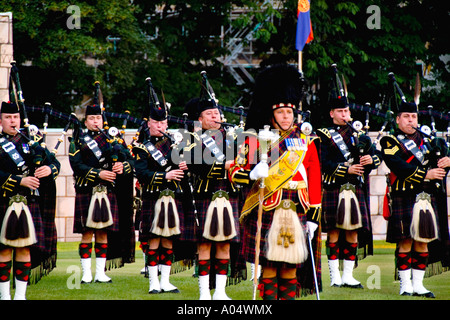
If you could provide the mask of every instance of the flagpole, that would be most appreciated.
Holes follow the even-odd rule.
[[[310,0],[298,0],[297,7],[297,25],[295,46],[298,51],[298,69],[299,73],[303,76],[302,51],[305,45],[306,44],[313,40],[314,36],[313,34],[312,25],[310,17]],[[300,110],[302,110],[302,106],[301,101],[299,105]],[[298,117],[299,124],[301,119],[300,113]]]
[[[302,72],[302,51],[298,51],[298,69],[301,74]]]
[[[299,73],[303,76],[302,65],[302,51],[299,50],[298,53],[298,69]],[[300,123],[302,119],[301,118],[301,113],[299,112],[298,115],[297,123]],[[302,101],[300,101],[299,106],[299,111],[301,111],[302,111]]]

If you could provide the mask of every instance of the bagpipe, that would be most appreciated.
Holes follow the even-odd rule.
[[[149,139],[151,135],[150,129],[148,126],[149,117],[155,120],[164,120],[169,119],[168,111],[170,107],[163,97],[162,106],[154,88],[150,76],[145,79],[147,91],[147,108],[143,108],[141,122],[137,131],[133,139],[133,144],[135,144],[139,141],[146,144],[146,139]],[[176,149],[179,156],[177,160],[172,156],[173,165],[179,165],[184,159],[184,149],[187,145],[187,139],[178,131],[172,132],[160,131],[161,134],[170,141],[172,150]],[[196,225],[199,226],[198,216],[194,197],[193,196],[193,187],[189,170],[186,175],[182,178],[182,182],[186,183],[188,187],[188,190],[180,184],[178,184],[174,194],[179,194],[183,193],[187,195],[185,199],[191,199],[192,210]],[[177,123],[184,123],[184,130],[188,132],[188,123],[187,114],[185,113],[182,119],[177,118]],[[157,155],[159,161],[155,156],[154,159],[162,165],[160,154]]]
[[[236,138],[240,134],[244,133],[245,123],[245,119],[247,116],[244,106],[240,105],[237,107],[232,107],[221,105],[218,100],[208,78],[206,71],[201,71],[202,83],[201,82],[202,89],[199,99],[207,99],[213,101],[215,106],[220,110],[222,120],[219,122],[227,132],[227,136]],[[295,118],[303,131],[307,136],[312,132],[312,128],[309,121],[310,121],[311,112],[308,110],[304,111],[299,108],[298,109],[294,108]],[[239,123],[236,124],[227,122],[223,112],[239,115]],[[304,92],[305,80],[302,73],[301,75],[302,89]]]
[[[150,136],[148,126],[148,110],[143,108],[141,116],[132,116],[128,110],[121,112],[108,111],[105,107],[99,81],[94,82],[94,104],[99,104],[102,109],[103,125],[101,132],[105,135],[112,146],[120,144],[124,141],[126,128],[129,123],[134,124],[137,128],[131,142],[127,146],[130,150],[136,143],[141,142]],[[43,106],[31,105],[25,104],[20,89],[20,101],[22,101],[22,108],[24,115],[24,127],[30,127],[28,117],[28,113],[43,113],[45,117],[42,134],[44,146],[46,146],[45,139],[47,131],[49,117],[59,119],[67,122],[57,143],[51,150],[53,154],[56,154],[58,148],[71,127],[73,127],[72,139],[79,141],[83,136],[80,119],[73,113],[70,114],[54,109],[49,102]],[[239,124],[234,124],[226,122],[224,117],[222,116],[221,124],[230,136],[239,134],[243,132],[247,113],[242,105],[237,107],[231,107],[219,104],[212,87],[207,77],[206,72],[201,72],[203,85],[207,87],[207,93],[215,102],[222,115],[224,112],[239,115]],[[195,121],[184,116],[180,117],[168,114],[167,119],[169,123],[186,128],[194,126]],[[146,78],[149,102],[159,103],[150,78]],[[169,136],[173,142],[180,143],[180,136],[174,130],[169,132],[165,132],[166,137]],[[120,130],[113,126],[109,126],[108,119],[115,119],[123,121]],[[311,112],[295,109],[295,113],[304,119],[309,120]]]
[[[15,128],[18,133],[23,137],[29,146],[30,150],[33,154],[33,162],[36,168],[37,167],[41,166],[46,156],[45,149],[45,143],[42,145],[37,142],[40,138],[38,135],[38,131],[37,127],[29,124],[27,109],[25,106],[25,100],[24,98],[20,80],[19,71],[16,65],[16,61],[12,61],[11,66],[9,86],[9,98],[10,102],[16,104],[23,115],[24,131]],[[45,136],[43,136],[41,141],[45,141]]]
[[[36,158],[42,158],[43,151],[47,146],[46,140],[49,117],[53,117],[65,121],[67,121],[54,147],[49,151],[54,157],[57,153],[59,148],[70,128],[73,126],[73,140],[78,141],[82,138],[84,134],[81,128],[81,123],[75,113],[68,114],[54,109],[48,101],[44,106],[35,106],[26,104],[23,95],[18,68],[13,60],[11,64],[9,87],[9,97],[10,101],[17,104],[23,116],[24,132],[19,132],[26,140],[32,149],[36,151]],[[143,121],[137,118],[131,117],[128,111],[119,114],[106,111],[103,102],[103,98],[100,86],[100,82],[96,81],[94,84],[95,89],[94,98],[94,103],[99,104],[102,109],[102,114],[104,126],[101,131],[107,138],[113,151],[113,159],[118,159],[120,152],[124,151],[115,146],[123,144],[125,131],[128,121],[139,124]],[[43,130],[40,133],[37,126],[29,123],[28,113],[40,113],[44,114]],[[115,127],[109,127],[108,121],[108,117],[123,119],[123,123],[120,131]],[[41,161],[35,160],[35,163]]]
[[[149,116],[152,108],[154,107],[159,109],[164,107],[166,109],[166,103],[161,107],[158,97],[154,89],[151,78],[147,77],[145,80],[147,89],[147,103],[146,107],[142,108],[142,113],[141,118],[139,122],[139,126],[133,138],[132,146],[139,142],[143,142],[151,136],[148,125]]]
[[[45,117],[42,134],[41,146],[46,146],[45,138],[47,134],[48,118],[53,117],[67,122],[57,143],[52,149],[52,153],[56,154],[61,142],[72,125],[73,127],[73,139],[78,140],[82,134],[80,121],[74,113],[69,114],[56,110],[48,103],[43,106],[36,106],[25,104],[19,78],[18,69],[14,62],[12,62],[10,81],[10,100],[17,103],[23,113],[25,134],[30,137],[28,133],[30,127],[28,113],[43,113]],[[400,96],[404,97],[393,73],[388,73],[388,92],[384,95],[381,103],[374,107],[369,104],[360,104],[346,101],[351,110],[365,113],[365,121],[364,130],[358,130],[358,134],[367,133],[370,127],[370,116],[385,119],[373,143],[377,145],[382,135],[387,131],[392,132],[395,126],[393,104],[397,107],[398,103],[395,98],[395,89],[399,92]],[[127,124],[135,124],[138,128],[128,148],[132,147],[138,140],[142,140],[148,133],[147,123],[148,119],[144,111],[141,117],[132,116],[129,111],[121,112],[107,111],[102,101],[104,128],[112,143],[119,143],[123,141]],[[234,107],[219,104],[209,81],[205,81],[210,97],[214,99],[220,111],[238,115],[239,123],[235,124],[222,121],[222,125],[229,134],[242,133],[247,115],[246,109],[242,106]],[[450,112],[445,114],[429,107],[427,110],[419,110],[419,114],[432,118],[432,132],[436,133],[435,120],[448,121],[446,136],[446,149],[450,148]],[[167,119],[169,123],[182,127],[186,125],[192,126],[195,121],[184,117],[179,117],[168,114]],[[304,123],[308,123],[311,114],[309,110],[295,110],[296,115],[302,116]],[[120,130],[114,127],[109,128],[108,118],[124,121]],[[95,91],[100,104],[102,97],[99,82],[95,82]],[[338,86],[341,93],[345,95],[345,78],[342,76],[343,82]],[[202,72],[202,79],[207,80],[206,73]],[[359,128],[359,124],[355,121],[353,127]],[[339,79],[338,73],[334,78]],[[426,131],[426,127],[421,130]]]
[[[344,121],[347,126],[351,129],[352,135],[351,141],[353,148],[349,151],[352,153],[351,158],[353,161],[358,161],[359,158],[369,153],[372,147],[372,142],[368,139],[360,139],[360,136],[368,133],[369,125],[369,114],[370,104],[366,104],[366,117],[364,131],[362,122],[358,120],[354,121],[351,118],[351,122]],[[332,64],[331,67],[333,71],[333,82],[335,87],[334,89],[335,95],[337,95],[338,99],[344,99],[345,105],[349,105],[348,96],[348,91],[345,79],[343,75],[340,78],[338,69],[336,64]]]
[[[356,128],[359,134],[368,133],[370,126],[370,117],[372,116],[383,119],[380,129],[374,141],[374,145],[377,146],[382,136],[387,133],[392,135],[396,127],[394,114],[399,110],[399,106],[401,102],[406,102],[406,98],[397,81],[393,72],[388,72],[388,84],[384,91],[381,102],[377,103],[375,107],[371,107],[370,103],[360,104],[347,101],[347,104],[351,110],[363,113],[365,113],[365,123],[363,127],[361,121],[355,121],[352,130]],[[438,140],[434,141],[437,136],[436,120],[444,121],[448,121],[447,130],[445,137],[447,151],[450,146],[450,111],[446,113],[434,110],[432,106],[428,106],[425,110],[418,110],[419,116],[430,119],[431,129],[426,125],[422,125],[420,128],[422,132],[432,137],[433,144],[437,144]],[[419,107],[420,93],[420,77],[417,75],[415,84],[414,101]],[[339,91],[346,96],[346,91],[345,78],[340,82],[337,72],[334,80]],[[442,142],[439,142],[439,147],[441,150],[441,154],[447,154],[443,148]],[[332,65],[333,69],[337,71],[336,66]]]
[[[102,111],[103,128],[97,128],[101,134],[105,136],[106,140],[109,144],[109,151],[111,155],[111,164],[114,164],[116,162],[121,162],[126,161],[129,150],[128,146],[125,143],[125,139],[124,135],[125,131],[129,118],[125,116],[123,119],[123,122],[121,130],[114,126],[110,127],[108,120],[108,114],[106,111],[106,107],[103,100],[103,96],[100,85],[99,80],[94,83],[95,88],[93,101],[94,105],[99,105]],[[124,115],[129,115],[126,111]]]
[[[450,146],[450,111],[446,114],[433,110],[433,106],[429,105],[425,110],[418,109],[418,114],[429,118],[431,128],[425,124],[419,127],[413,127],[421,136],[423,140],[423,145],[421,149],[424,155],[423,164],[429,168],[437,168],[437,164],[440,159],[448,155]],[[395,76],[391,71],[388,75],[388,86],[383,98],[383,102],[381,108],[386,108],[387,110],[384,116],[385,120],[381,129],[375,141],[377,144],[385,128],[390,127],[390,133],[393,134],[395,125],[392,108],[395,107],[399,112],[399,104],[407,102],[404,94],[395,78]],[[436,118],[448,121],[446,139],[437,137]],[[419,108],[421,88],[419,72],[417,73],[415,82],[414,93],[414,104]],[[438,190],[442,190],[445,194],[445,183],[439,180],[436,185]],[[378,114],[382,117],[382,112]]]
[[[437,133],[435,115],[442,119],[445,119],[445,114],[433,111],[433,106],[429,105],[426,110],[419,110],[419,115],[429,116],[431,128],[427,125],[423,125],[418,128],[413,128],[422,136],[424,143],[424,149],[425,163],[431,168],[436,168],[438,160],[448,154],[449,146],[448,142],[450,138],[449,132],[449,128],[447,128],[447,133],[446,140],[437,137]],[[393,73],[392,72],[388,74],[389,79],[393,86],[393,91],[392,97],[398,111],[398,101],[396,98],[396,94],[400,95],[401,102],[406,102],[405,96],[397,82]],[[415,83],[414,96],[414,102],[418,108],[419,107],[421,86],[419,74],[417,74]],[[447,114],[448,126],[450,128],[450,113]]]
[[[435,134],[433,136],[433,132],[428,126],[424,125],[421,128],[413,127],[422,137],[423,141],[422,149],[424,154],[424,159],[423,164],[429,168],[438,168],[438,161],[442,158],[448,155],[449,147],[447,143],[444,139],[437,138]],[[441,190],[445,195],[446,191],[446,186],[443,180],[441,180],[436,182],[437,190]]]

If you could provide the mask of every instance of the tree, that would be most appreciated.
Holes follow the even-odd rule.
[[[77,1],[79,28],[73,28],[67,23],[74,13],[67,11],[69,4],[64,1],[34,1],[12,0],[2,4],[3,11],[13,11],[14,56],[20,68],[23,92],[27,104],[38,105],[49,101],[55,109],[70,113],[86,96],[92,96],[95,81],[100,81],[106,102],[112,107],[112,102],[116,103],[116,96],[128,92],[125,98],[111,108],[116,111],[122,111],[126,108],[135,106],[129,100],[138,84],[135,75],[147,66],[155,55],[156,49],[146,38],[139,28],[135,15],[135,6],[130,5],[129,1],[121,0]],[[118,41],[110,41],[111,37]]]
[[[321,88],[314,93],[315,101],[311,108],[316,117],[317,124],[322,125],[325,118],[321,117],[320,109],[326,110],[329,89],[330,67],[331,63],[337,63],[339,71],[345,76],[352,102],[363,104],[369,101],[372,106],[380,102],[386,86],[389,72],[394,72],[408,100],[412,102],[414,81],[419,66],[417,61],[422,61],[426,66],[430,65],[435,78],[428,80],[421,76],[422,86],[434,86],[438,81],[440,85],[438,90],[423,90],[421,97],[421,108],[429,104],[436,104],[434,108],[443,111],[448,110],[446,104],[449,100],[449,63],[442,60],[442,55],[448,54],[448,38],[442,31],[448,17],[448,7],[444,2],[435,0],[411,1],[338,1],[312,0],[311,5],[311,17],[315,39],[305,47],[303,58],[303,71],[310,84]],[[297,0],[285,1],[286,10],[277,28],[277,33],[265,44],[259,46],[262,55],[271,47],[276,48],[277,54],[268,58],[269,61],[289,61],[294,64],[297,58],[294,43]],[[365,11],[372,5],[379,7],[380,19],[380,29],[372,29],[368,27],[368,20],[372,14]]]
[[[274,9],[269,1],[245,0],[230,2],[221,0],[207,1],[171,1],[120,0],[78,1],[80,29],[68,28],[68,20],[74,13],[66,11],[70,5],[67,1],[1,0],[3,11],[12,11],[14,22],[14,54],[20,68],[23,90],[28,104],[42,104],[49,100],[55,108],[68,112],[93,93],[93,81],[100,81],[107,106],[111,111],[122,112],[127,108],[135,116],[139,116],[146,101],[145,78],[150,76],[159,95],[172,104],[172,114],[180,116],[185,103],[200,92],[200,72],[205,69],[222,105],[230,106],[243,97],[241,104],[247,107],[250,97],[242,93],[251,89],[251,82],[239,88],[217,59],[227,53],[223,45],[227,40],[221,28],[241,28],[257,26],[255,53],[262,61],[261,66],[279,62],[297,63],[297,54],[294,44],[297,0],[285,0],[281,9]],[[438,83],[437,89],[424,90],[421,97],[421,107],[432,103],[437,110],[448,110],[446,104],[449,100],[449,65],[441,57],[448,53],[448,39],[444,32],[448,18],[447,2],[438,0],[400,1],[363,0],[359,1],[311,0],[311,16],[315,39],[304,48],[303,72],[311,88],[316,88],[305,101],[304,108],[311,109],[316,126],[323,122],[321,109],[327,100],[331,63],[336,63],[347,81],[351,101],[361,104],[371,102],[372,106],[381,101],[389,72],[394,72],[408,99],[412,100],[412,88],[419,60],[431,68],[434,78],[422,78],[422,86],[432,88]],[[379,8],[380,28],[369,28],[368,20],[374,15],[366,9],[374,5]],[[250,9],[235,19],[230,16],[233,5]],[[254,76],[259,70],[249,70]]]

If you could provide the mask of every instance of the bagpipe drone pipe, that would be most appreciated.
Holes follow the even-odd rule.
[[[388,105],[380,104],[375,108],[367,104],[349,103],[348,105],[351,110],[363,112],[367,114],[384,120],[388,119],[389,123],[384,123],[380,126],[379,133],[381,135],[387,131],[386,128],[393,125],[394,121],[391,110]],[[47,114],[51,117],[67,121],[67,123],[72,125],[79,130],[80,122],[73,113],[71,114],[59,111],[48,105],[40,106],[25,105],[25,109],[30,113],[43,113]],[[120,112],[105,111],[104,113],[107,118],[118,119],[123,121],[124,125],[131,123],[138,126],[135,137],[132,138],[133,142],[137,141],[139,136],[147,125],[147,119],[137,116],[133,116],[127,111],[122,113]],[[244,108],[240,108],[225,106],[219,104],[218,108],[225,112],[235,114],[240,116],[240,123],[236,124],[224,122],[221,123],[227,130],[240,128],[247,114]],[[437,120],[446,121],[449,123],[445,134],[447,147],[450,145],[450,113],[445,113],[435,110],[419,110],[419,116],[426,117],[432,115]],[[172,115],[167,115],[168,122],[175,125],[183,126],[186,124],[192,126],[196,121]],[[296,114],[300,114],[304,119],[308,119],[311,113],[309,111],[295,110]],[[125,127],[122,127],[121,134],[118,138],[123,136],[125,131]],[[51,152],[56,153],[55,147]]]
[[[45,139],[47,133],[48,117],[53,117],[67,122],[60,139],[51,152],[55,155],[64,135],[67,134],[67,130],[73,125],[74,131],[74,139],[78,139],[83,133],[80,125],[80,121],[73,113],[69,114],[56,110],[48,103],[43,106],[34,106],[25,104],[21,87],[17,68],[13,61],[10,78],[10,100],[15,102],[20,106],[24,116],[24,126],[28,137],[29,126],[28,113],[41,113],[45,115],[44,126],[42,137],[43,146],[46,146]],[[365,113],[365,121],[364,130],[357,130],[367,134],[370,127],[369,122],[371,116],[384,120],[373,143],[377,145],[382,135],[388,130],[392,133],[395,126],[393,114],[398,105],[397,93],[404,102],[405,97],[398,84],[393,73],[388,73],[388,85],[381,102],[374,107],[367,103],[360,104],[347,101],[348,107],[353,111]],[[94,103],[99,104],[103,111],[104,132],[110,136],[112,145],[123,142],[126,128],[128,123],[132,123],[138,127],[136,133],[128,147],[139,141],[145,140],[145,135],[148,135],[147,120],[148,111],[145,107],[140,117],[132,116],[128,110],[121,112],[113,112],[105,109],[99,81],[95,82]],[[226,122],[223,117],[221,124],[231,134],[241,133],[245,125],[245,119],[247,115],[246,109],[242,106],[236,107],[230,107],[219,104],[214,92],[204,72],[202,72],[203,84],[206,88],[205,92],[216,102],[217,107],[222,113],[226,112],[239,116],[239,123],[235,124]],[[432,133],[436,138],[436,120],[448,122],[446,136],[446,148],[450,147],[450,112],[445,113],[435,110],[430,106],[425,110],[418,110],[419,116],[423,118],[429,117],[433,128]],[[189,119],[168,114],[167,118],[168,122],[182,128],[187,124],[192,128],[195,121]],[[296,109],[294,111],[304,124],[308,124],[312,111]],[[339,94],[347,96],[347,90],[344,76],[341,83],[336,71],[336,86]],[[108,119],[122,120],[123,124],[120,130],[114,127],[109,128]],[[418,104],[420,93],[420,79],[416,79],[415,100]],[[447,154],[441,148],[441,154]],[[336,66],[331,66],[337,71]]]
[[[406,102],[406,98],[396,80],[394,75],[391,71],[388,75],[388,84],[383,95],[381,103],[377,103],[376,107],[372,107],[369,103],[364,104],[348,103],[349,108],[353,111],[357,111],[365,114],[366,116],[364,130],[368,132],[370,115],[383,120],[382,124],[374,141],[374,144],[377,145],[382,135],[386,132],[393,133],[395,128],[395,119],[394,114],[399,111],[399,106],[402,102]],[[447,147],[450,146],[450,112],[446,113],[434,110],[432,106],[428,106],[427,109],[418,110],[418,115],[420,120],[427,120],[423,122],[428,124],[428,120],[433,128],[432,131],[426,124],[421,127],[425,133],[427,133],[435,138],[437,137],[436,119],[442,122],[448,122],[445,138]],[[420,80],[416,79],[416,82],[414,96],[414,101],[418,107],[419,105],[420,89]],[[446,154],[444,149],[442,154]]]
[[[360,104],[347,101],[349,108],[353,111],[365,113],[364,133],[368,133],[370,117],[381,118],[383,123],[374,142],[375,146],[383,134],[388,128],[392,132],[395,125],[393,114],[398,105],[396,94],[400,94],[401,100],[406,100],[397,83],[393,73],[388,73],[388,86],[381,102],[374,107],[369,104]],[[56,110],[48,103],[43,106],[34,106],[25,104],[21,87],[17,68],[13,61],[10,78],[10,100],[15,102],[20,106],[24,116],[24,126],[27,136],[29,126],[28,113],[41,113],[45,115],[43,137],[44,146],[49,117],[60,119],[67,122],[68,126],[73,125],[74,129],[74,138],[78,138],[82,133],[79,120],[73,113],[69,114]],[[103,111],[104,129],[111,137],[114,142],[123,142],[127,123],[132,123],[138,127],[132,142],[129,146],[139,140],[145,139],[141,135],[146,135],[147,117],[145,107],[140,118],[132,116],[128,110],[121,112],[107,111],[104,105],[99,82],[95,82],[94,103],[98,103]],[[214,93],[206,77],[206,91],[216,103],[217,107],[222,113],[226,112],[239,116],[239,123],[235,124],[224,121],[221,122],[227,132],[238,133],[243,131],[244,126],[247,115],[246,109],[242,106],[236,107],[225,106],[218,103]],[[419,116],[431,117],[434,137],[436,134],[435,120],[448,122],[446,137],[447,149],[450,144],[450,112],[445,113],[434,110],[429,107],[425,110],[419,110]],[[191,127],[195,124],[193,120],[168,114],[167,118],[168,122],[182,128],[186,123]],[[307,123],[312,115],[310,110],[295,109],[296,116],[301,116],[302,122]],[[345,78],[340,82],[336,73],[337,86],[341,94],[347,96]],[[123,120],[121,130],[114,127],[109,128],[108,119]],[[418,101],[419,92],[416,85],[415,101]],[[52,149],[52,153],[56,154],[57,150],[56,146]],[[66,127],[62,133],[67,133]],[[202,73],[204,79],[207,75]]]
[[[363,131],[363,126],[360,120],[353,121],[353,119],[349,122],[344,120],[345,124],[349,127],[352,133],[351,142],[352,142],[351,155],[351,161],[348,161],[354,164],[359,163],[359,158],[367,154],[371,151],[372,145],[371,140],[366,137],[360,138],[362,134],[367,134],[370,127],[369,123],[370,119],[369,114],[366,110],[365,130],[367,131]],[[331,91],[332,97],[343,100],[345,105],[349,105],[348,92],[346,82],[344,76],[340,77],[336,64],[332,64],[331,67],[333,71],[333,77],[332,81],[334,86],[333,90]],[[366,104],[367,108],[370,109],[370,104]]]
[[[67,121],[69,129],[70,124],[74,126],[74,138],[78,138],[82,133],[79,121],[74,115],[55,110],[49,103],[44,106],[32,106],[25,103],[19,77],[19,72],[15,62],[13,60],[10,76],[10,100],[18,104],[23,114],[24,128],[29,138],[29,125],[28,113],[41,113],[45,115],[43,135],[43,147],[45,143],[46,131],[49,116]],[[364,130],[367,134],[369,127],[369,119],[371,115],[384,120],[375,142],[375,146],[384,132],[389,126],[392,132],[394,125],[393,108],[399,106],[396,97],[396,93],[400,94],[401,100],[405,100],[405,96],[396,82],[394,74],[389,72],[388,76],[389,80],[388,87],[381,103],[374,108],[367,104],[347,103],[351,110],[363,112],[366,116]],[[139,127],[129,147],[139,139],[144,139],[141,134],[146,132],[146,122],[145,109],[141,117],[132,117],[129,111],[119,112],[111,112],[106,110],[101,92],[100,83],[95,81],[94,103],[98,103],[103,111],[104,129],[112,138],[113,142],[122,142],[127,124],[132,123]],[[206,72],[202,72],[203,85],[209,98],[215,101],[219,111],[239,115],[239,124],[232,124],[222,120],[222,124],[229,133],[243,132],[244,124],[247,113],[244,107],[230,107],[219,104],[214,92],[206,76]],[[450,145],[450,112],[444,113],[429,108],[425,110],[420,110],[419,115],[429,116],[432,120],[434,137],[436,132],[434,119],[448,122],[446,137],[447,149]],[[183,127],[186,123],[192,126],[192,120],[168,114],[167,118],[170,123]],[[108,118],[123,119],[123,124],[121,130],[114,128],[109,132]],[[336,71],[336,86],[339,90],[339,94],[347,96],[347,90],[344,76],[342,85]],[[308,123],[312,111],[295,109],[296,116],[301,116],[302,122]],[[418,75],[416,79],[415,99],[417,105],[420,94],[420,80]],[[51,150],[54,155],[61,142]],[[303,83],[302,88],[303,92],[306,83],[302,75]],[[335,63],[331,66],[337,71]],[[62,133],[67,133],[66,129]]]

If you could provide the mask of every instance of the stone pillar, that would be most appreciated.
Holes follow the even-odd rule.
[[[11,65],[11,61],[13,61],[13,40],[12,17],[12,12],[5,12],[0,14],[0,101],[9,101],[9,77]]]

